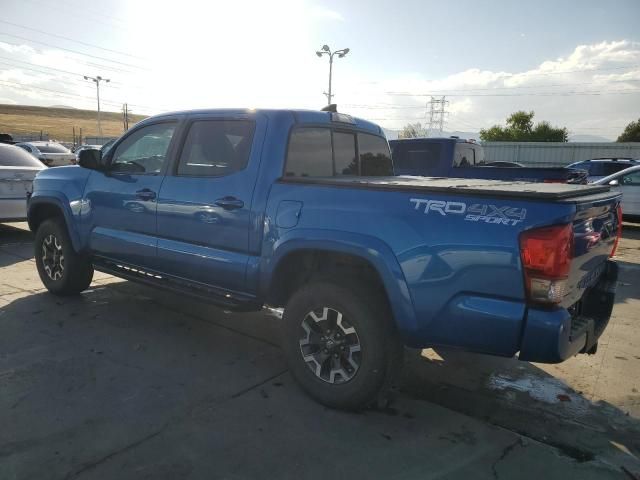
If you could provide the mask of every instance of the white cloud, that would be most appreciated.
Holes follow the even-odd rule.
[[[373,84],[369,83],[352,86],[349,96],[354,97],[352,113],[376,119],[387,128],[399,128],[406,123],[425,120],[428,95],[447,96],[449,116],[447,128],[451,130],[478,130],[504,121],[508,114],[518,109],[535,110],[537,121],[544,120],[569,128],[574,133],[589,133],[614,138],[628,122],[637,118],[637,107],[640,102],[640,43],[623,40],[578,46],[567,57],[545,61],[533,68],[522,72],[495,72],[473,67],[439,79],[428,80],[417,74],[401,75]]]

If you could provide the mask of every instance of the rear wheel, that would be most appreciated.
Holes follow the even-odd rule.
[[[52,293],[58,295],[70,295],[77,294],[89,287],[93,277],[93,267],[87,258],[75,252],[65,226],[60,219],[50,219],[43,222],[39,227],[36,233],[35,244],[35,259],[39,275],[46,288]]]
[[[312,398],[329,407],[353,410],[368,406],[385,398],[391,382],[401,363],[403,348],[395,332],[388,307],[375,291],[325,282],[314,282],[303,287],[292,295],[284,310],[284,349],[291,372],[302,387]]]

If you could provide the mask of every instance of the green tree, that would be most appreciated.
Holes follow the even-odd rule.
[[[408,124],[399,132],[398,137],[402,139],[411,138],[423,137],[425,134],[424,129],[421,124],[418,122],[413,124]]]
[[[640,142],[640,119],[636,120],[638,121],[633,121],[628,124],[621,135],[617,138],[617,142]]]
[[[535,112],[518,111],[513,113],[507,118],[505,127],[496,124],[488,129],[480,129],[480,138],[484,141],[499,141],[564,142],[568,142],[568,130],[565,128],[554,127],[547,121],[542,121],[534,126],[533,119]]]

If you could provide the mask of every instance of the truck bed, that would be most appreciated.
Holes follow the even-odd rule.
[[[285,177],[280,181],[288,183],[304,183],[338,187],[412,191],[423,193],[429,192],[453,194],[466,194],[473,195],[536,200],[568,200],[609,192],[609,186],[603,185],[573,185],[558,183],[535,183],[516,181],[511,182],[505,181],[482,179],[431,177],[397,176],[390,177],[331,177],[297,178]]]

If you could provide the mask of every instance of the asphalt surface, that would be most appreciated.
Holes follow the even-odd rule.
[[[444,350],[407,351],[407,364],[392,409],[351,414],[326,409],[306,397],[289,377],[279,346],[279,319],[269,312],[237,314],[97,273],[92,288],[79,297],[59,299],[47,293],[40,282],[32,258],[32,235],[21,225],[0,227],[0,479],[61,479],[296,478],[501,479],[518,478],[640,479],[640,311],[640,231],[629,229],[621,246],[622,275],[614,315],[595,356],[578,356],[561,365],[551,366]]]

